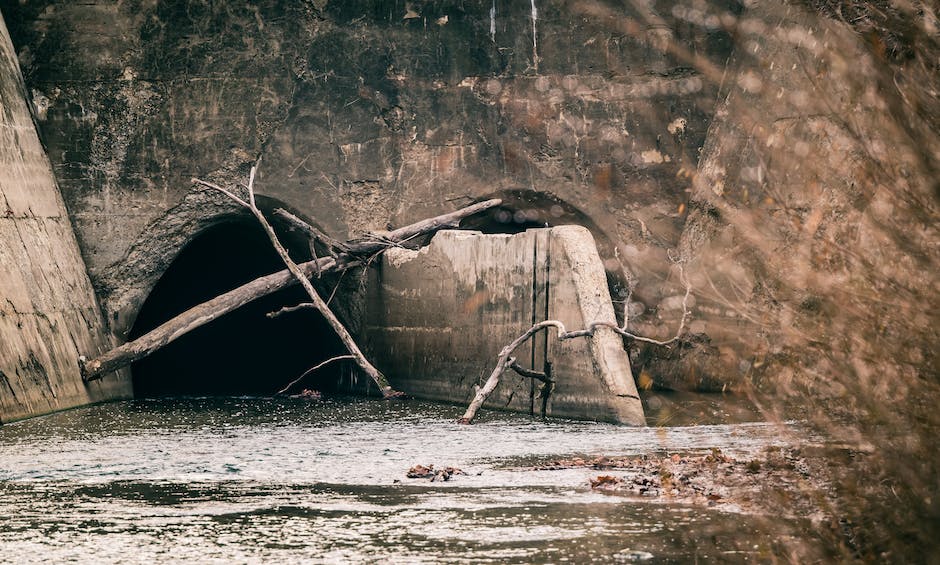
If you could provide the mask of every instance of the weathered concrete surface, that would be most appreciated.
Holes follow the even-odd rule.
[[[887,191],[876,189],[920,173],[908,155],[896,160],[890,149],[910,144],[878,90],[897,91],[890,82],[853,69],[852,59],[835,52],[858,53],[872,68],[878,60],[846,25],[808,13],[795,3],[747,3],[658,1],[653,3],[569,2],[561,0],[457,2],[350,0],[232,2],[139,0],[72,2],[0,0],[0,9],[8,18],[35,111],[99,298],[115,335],[126,338],[140,306],[167,265],[198,231],[233,214],[231,207],[189,189],[191,175],[224,182],[242,181],[257,154],[264,157],[258,185],[262,193],[338,237],[439,213],[490,194],[513,195],[511,209],[527,221],[589,225],[611,274],[629,262],[634,287],[631,326],[640,335],[670,338],[679,324],[684,287],[668,253],[682,257],[693,284],[691,338],[677,348],[644,347],[633,363],[653,383],[670,388],[719,390],[743,381],[785,342],[764,329],[788,321],[784,302],[807,314],[824,302],[816,292],[781,293],[766,284],[762,262],[796,274],[817,246],[794,243],[813,238],[855,242],[863,257],[880,238],[877,226],[894,223]],[[751,224],[771,228],[756,238],[783,243],[761,251],[770,261],[751,261],[751,242],[710,199],[755,215]],[[659,33],[714,67],[712,75],[655,47]],[[903,267],[918,274],[913,286],[926,289],[925,270],[915,257]],[[855,164],[868,161],[891,173],[875,180]],[[918,231],[912,249],[931,247]],[[872,277],[871,287],[891,291],[882,278]],[[935,138],[914,144],[934,153]],[[860,278],[842,274],[832,286]],[[926,98],[911,106],[933,107]]]
[[[0,423],[96,401],[129,397],[131,392],[127,373],[121,373],[87,386],[82,382],[77,361],[80,354],[95,355],[111,347],[103,321],[46,154],[40,143],[26,100],[26,93],[15,54],[4,22],[0,17]]]
[[[95,287],[117,335],[127,336],[135,312],[171,256],[188,240],[161,230],[204,222],[187,202],[192,175],[223,182],[242,181],[257,155],[265,157],[257,184],[261,193],[288,205],[335,236],[405,223],[447,211],[471,200],[506,191],[550,195],[580,212],[592,229],[612,272],[619,270],[618,256],[637,269],[635,297],[651,310],[660,299],[659,283],[667,271],[666,250],[678,243],[691,181],[680,172],[694,170],[715,102],[715,88],[685,62],[663,54],[647,41],[668,28],[685,48],[720,61],[727,57],[732,42],[724,29],[694,26],[673,17],[674,1],[653,2],[640,13],[629,5],[551,0],[521,1],[327,0],[306,1],[98,0],[76,2],[0,0],[13,34],[41,129]],[[550,201],[532,202],[520,197],[513,210],[554,226],[571,220]]]
[[[891,400],[903,406],[904,383],[915,381],[917,373],[936,374],[938,242],[940,137],[936,68],[917,80],[920,68],[911,64],[902,72],[885,64],[886,53],[871,50],[872,40],[858,36],[844,23],[812,14],[795,3],[754,1],[739,24],[741,42],[751,47],[735,53],[731,76],[709,132],[695,184],[692,208],[678,248],[696,295],[690,329],[697,339],[666,357],[649,356],[638,368],[656,373],[672,388],[687,389],[749,387],[770,375],[804,403],[810,402],[800,391],[811,390],[813,398],[844,398],[847,391],[873,380],[892,384]],[[661,308],[662,328],[678,324],[680,310]],[[663,293],[682,293],[675,270]],[[644,324],[638,329],[650,335],[658,329]]]
[[[481,384],[492,370],[499,351],[535,323],[547,319],[561,320],[569,330],[585,328],[592,321],[615,319],[603,267],[589,231],[579,226],[565,226],[548,229],[537,229],[514,235],[488,235],[464,231],[444,231],[436,235],[429,246],[418,251],[390,250],[384,258],[367,302],[364,337],[378,366],[382,367],[396,388],[417,397],[461,403],[471,400],[475,384]],[[544,407],[545,415],[643,425],[645,421],[621,338],[609,330],[600,330],[593,339],[556,340],[555,335],[540,334],[514,354],[521,365],[543,371],[546,359],[552,363],[556,384]],[[530,413],[542,414],[543,402],[533,381],[508,371],[486,406]]]

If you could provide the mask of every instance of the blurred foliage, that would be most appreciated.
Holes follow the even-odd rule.
[[[836,444],[827,455],[837,497],[825,538],[839,558],[901,562],[929,561],[937,551],[940,534],[940,461],[935,438],[940,426],[938,367],[938,197],[940,193],[940,35],[935,2],[806,0],[806,12],[754,4],[735,22],[737,81],[726,87],[726,118],[717,117],[698,173],[696,198],[699,209],[710,213],[691,218],[685,235],[700,229],[713,242],[729,225],[734,234],[723,254],[691,244],[689,251],[709,279],[741,267],[749,276],[725,277],[754,286],[724,300],[754,323],[759,338],[742,337],[738,352],[751,345],[760,351],[741,388],[765,406],[768,415],[802,415]],[[775,65],[791,69],[793,73],[774,74]]]

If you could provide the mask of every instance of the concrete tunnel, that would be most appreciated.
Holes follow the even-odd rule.
[[[418,267],[402,266],[403,256],[385,257],[365,273],[353,271],[349,281],[335,274],[315,281],[320,291],[384,373],[413,396],[462,403],[473,390],[471,381],[485,374],[499,349],[532,322],[552,316],[568,316],[571,329],[583,327],[597,315],[597,303],[589,314],[571,316],[570,304],[578,305],[577,288],[557,306],[551,303],[549,284],[570,288],[577,276],[552,273],[565,282],[549,282],[549,263],[563,271],[585,270],[583,258],[564,264],[547,254],[552,241],[589,250],[590,270],[595,276],[586,290],[603,303],[605,316],[615,320],[609,290],[625,284],[622,270],[606,270],[589,231],[579,226],[544,230],[553,223],[590,223],[575,208],[545,195],[527,191],[502,194],[504,205],[464,220],[461,233],[443,232],[422,252],[399,251],[419,256]],[[251,303],[184,336],[131,367],[135,397],[190,395],[271,395],[316,364],[346,352],[320,313],[307,309],[269,318],[268,313],[306,301],[301,288],[293,286]],[[226,219],[202,231],[183,248],[155,284],[137,314],[129,339],[135,339],[185,310],[258,277],[284,268],[260,227],[247,217]],[[583,343],[561,355],[583,358],[580,365],[571,365],[568,371],[599,377],[598,383],[580,375],[566,377],[579,383],[563,394],[554,411],[559,415],[591,417],[590,409],[599,409],[598,419],[624,421],[622,408],[611,408],[603,397],[639,404],[623,345],[615,336],[604,353]],[[368,393],[369,389],[350,361],[339,361],[310,374],[290,390],[311,388],[325,392]],[[510,410],[549,414],[549,400],[529,382],[523,381],[503,385],[507,392],[495,405]],[[494,327],[493,339],[468,347],[461,341],[427,339],[429,330],[444,335],[474,327]],[[312,258],[307,240],[284,226],[275,228],[297,262]],[[553,346],[545,334],[522,354],[534,370],[542,369]],[[619,375],[604,375],[607,364],[618,367]],[[457,282],[468,268],[477,279]],[[498,297],[500,286],[508,286],[505,300]],[[418,301],[400,300],[406,293]]]
[[[305,301],[306,295],[298,285],[254,301],[180,338],[149,356],[134,363],[131,367],[135,397],[181,395],[270,395],[314,364],[343,352],[342,344],[319,313],[306,309],[271,318],[267,314]],[[261,228],[248,218],[242,220],[224,221],[204,231],[186,245],[160,278],[141,308],[128,338],[135,339],[185,310],[261,276],[283,269],[283,265]],[[283,232],[281,237],[297,260],[307,260],[312,256],[304,241]],[[343,365],[335,364],[316,374],[318,386],[323,387],[338,379]],[[320,281],[322,292],[330,293],[331,278]]]

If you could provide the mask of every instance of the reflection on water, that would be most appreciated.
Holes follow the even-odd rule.
[[[462,408],[413,401],[395,402],[341,398],[316,402],[287,399],[219,399],[215,398],[127,402],[84,408],[0,427],[0,562],[46,561],[143,562],[363,562],[572,562],[730,560],[760,559],[779,549],[791,529],[710,508],[686,506],[591,492],[587,482],[596,470],[530,471],[519,468],[544,459],[580,455],[623,455],[721,448],[725,453],[745,455],[767,445],[791,443],[795,427],[760,423],[641,429],[582,422],[534,420],[526,416],[483,412],[476,426],[455,425]],[[416,463],[459,466],[469,474],[445,483],[405,479],[405,471]]]

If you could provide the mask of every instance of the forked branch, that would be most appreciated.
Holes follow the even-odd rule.
[[[625,300],[625,313],[623,327],[612,322],[600,321],[591,322],[586,329],[568,331],[563,323],[557,320],[548,320],[536,323],[500,351],[496,365],[483,387],[477,387],[476,393],[464,414],[457,422],[463,424],[470,424],[478,411],[487,399],[495,390],[503,373],[508,369],[513,369],[522,376],[536,378],[535,373],[543,374],[520,367],[512,356],[513,352],[538,333],[553,327],[557,329],[559,341],[583,337],[593,337],[598,328],[609,328],[619,335],[639,341],[666,346],[680,339],[684,331],[688,317],[691,313],[688,309],[688,300],[691,293],[691,286],[680,263],[679,268],[681,281],[685,284],[686,290],[682,305],[683,315],[676,333],[672,338],[662,341],[635,335],[627,330],[628,319],[626,314],[627,302]]]

